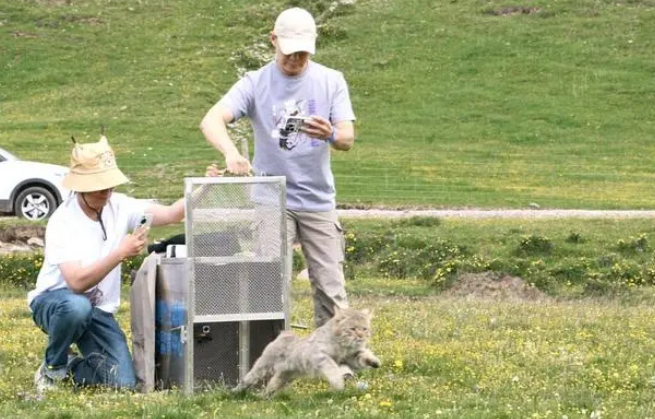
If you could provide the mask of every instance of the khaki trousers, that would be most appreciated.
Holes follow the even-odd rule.
[[[314,319],[317,328],[329,320],[334,314],[334,306],[337,305],[341,308],[348,307],[343,268],[345,256],[345,240],[342,227],[339,223],[336,210],[325,212],[306,212],[287,210],[286,215],[287,241],[287,251],[290,261],[293,253],[292,246],[296,241],[300,243],[303,254],[307,263],[308,273],[313,295]]]

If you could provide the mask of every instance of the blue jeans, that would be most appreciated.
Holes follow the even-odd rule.
[[[49,339],[45,354],[46,374],[60,379],[62,372],[66,373],[69,367],[75,384],[79,386],[102,385],[117,388],[134,389],[136,380],[132,360],[124,334],[113,315],[92,306],[88,298],[65,288],[43,293],[35,298],[30,305],[35,323],[48,335]],[[68,350],[74,342],[83,356],[81,361],[68,364]]]

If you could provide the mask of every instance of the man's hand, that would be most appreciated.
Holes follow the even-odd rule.
[[[331,137],[333,128],[331,122],[324,118],[320,116],[316,115],[312,115],[311,117],[306,119],[301,130],[311,137],[314,138],[326,141]]]
[[[219,177],[223,176],[224,172],[224,170],[220,170],[216,164],[210,164],[206,169],[205,176],[208,177]]]
[[[138,227],[133,234],[129,234],[122,240],[117,249],[122,258],[123,259],[140,254],[146,246],[147,242],[148,227]]]
[[[225,159],[227,171],[239,175],[248,175],[252,171],[252,167],[249,161],[238,152],[231,152],[227,154]]]

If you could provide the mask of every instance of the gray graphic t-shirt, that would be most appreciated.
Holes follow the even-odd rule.
[[[335,124],[342,121],[355,119],[346,82],[342,73],[310,61],[306,70],[301,75],[294,77],[284,76],[273,61],[256,71],[249,72],[230,89],[220,103],[230,109],[236,119],[248,116],[254,131],[255,147],[253,166],[256,174],[287,177],[287,207],[292,210],[309,211],[329,211],[335,207],[335,187],[330,165],[330,151],[328,142],[311,138],[304,133],[284,130],[287,119],[291,116],[320,115]]]

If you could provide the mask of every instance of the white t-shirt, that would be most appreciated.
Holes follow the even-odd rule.
[[[102,212],[102,218],[107,234],[107,240],[103,240],[103,232],[99,222],[91,220],[83,211],[78,202],[76,193],[61,204],[51,217],[47,225],[45,239],[44,262],[38,276],[35,289],[28,293],[28,305],[41,293],[67,287],[59,266],[63,262],[80,261],[83,266],[87,266],[106,256],[117,247],[123,238],[137,226],[141,216],[149,204],[119,193],[113,193]],[[97,286],[101,293],[97,308],[115,314],[120,304],[121,265],[119,263]]]

